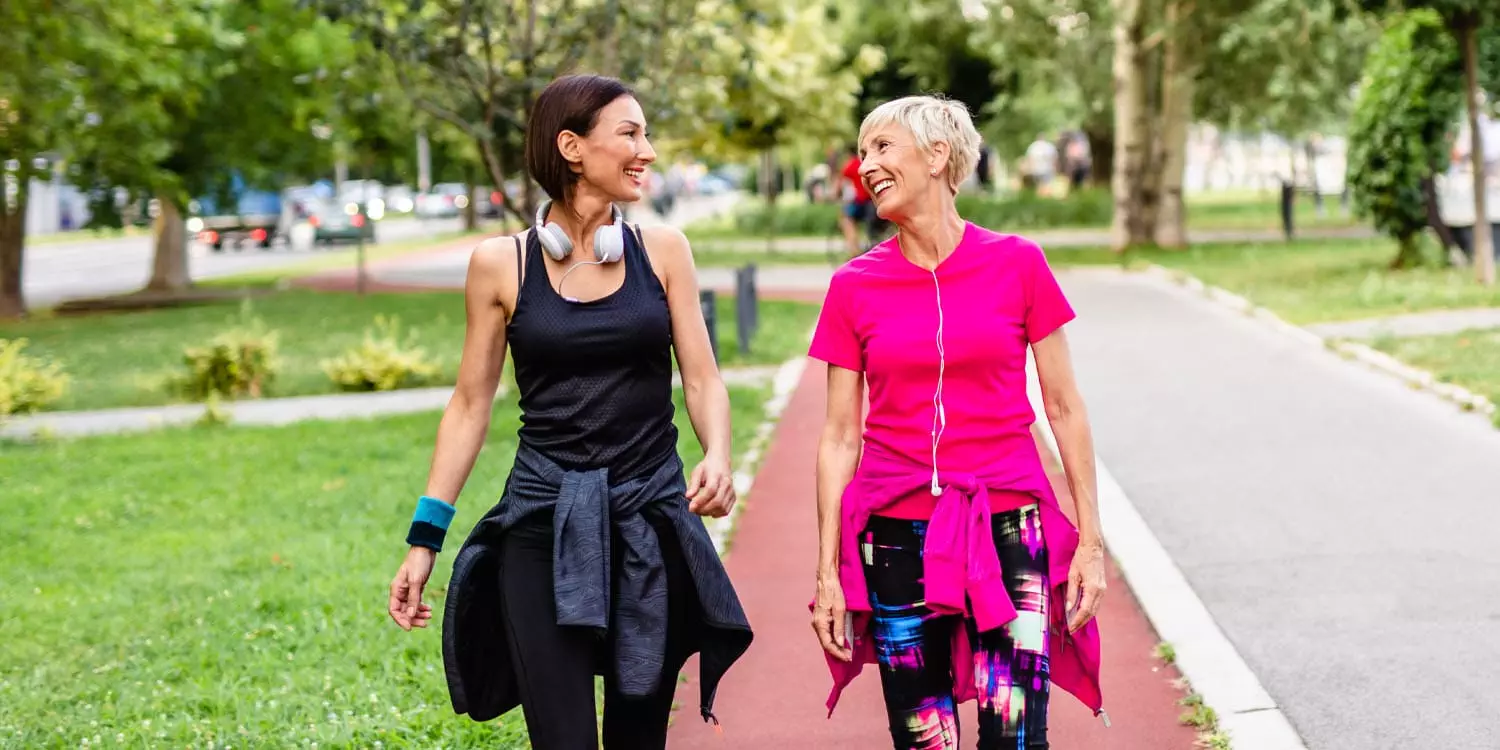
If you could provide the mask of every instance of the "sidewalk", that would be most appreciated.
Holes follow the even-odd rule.
[[[890,746],[877,669],[869,668],[846,690],[834,715],[827,719],[825,705],[831,681],[811,627],[806,603],[811,595],[817,539],[813,483],[816,442],[824,412],[823,367],[812,362],[789,403],[739,521],[726,562],[755,630],[755,643],[720,685],[715,711],[722,724],[722,735],[698,717],[697,659],[691,661],[677,696],[678,708],[668,742],[677,749],[851,748],[870,749]],[[1113,750],[1186,750],[1194,746],[1195,731],[1178,723],[1180,691],[1172,685],[1178,674],[1154,658],[1156,638],[1125,585],[1111,567],[1110,589],[1099,617],[1104,640],[1103,659],[1105,706],[1113,727],[1107,728],[1075,699],[1058,689],[1053,694],[1049,735],[1053,747]],[[961,710],[966,747],[973,747],[975,722],[972,701]],[[1067,509],[1072,503],[1055,465],[1048,467]]]

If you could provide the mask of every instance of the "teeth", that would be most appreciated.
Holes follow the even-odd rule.
[[[873,193],[877,195],[894,186],[894,180],[884,180],[875,184],[872,190]]]
[[[644,170],[632,169],[626,169],[625,172],[629,175],[633,177],[639,177],[643,174]]]

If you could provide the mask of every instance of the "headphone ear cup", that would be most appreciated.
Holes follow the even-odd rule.
[[[538,239],[546,253],[556,261],[562,261],[568,256],[572,248],[572,244],[561,227],[554,223],[548,223],[544,226],[539,226],[536,232]]]
[[[624,250],[623,225],[618,221],[610,224],[599,227],[595,234],[594,241],[594,248],[596,259],[602,263],[609,263],[621,260]]]

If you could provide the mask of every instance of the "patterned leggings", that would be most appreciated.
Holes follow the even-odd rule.
[[[872,629],[892,737],[896,750],[938,750],[958,747],[959,724],[952,688],[951,641],[956,627],[965,627],[975,652],[975,676],[979,698],[979,750],[1032,750],[1049,747],[1046,734],[1049,691],[1048,632],[1048,563],[1037,505],[993,516],[993,531],[1007,590],[1019,616],[1002,628],[979,634],[972,618],[933,615],[924,602],[922,548],[928,522],[872,517],[861,535],[861,553],[874,616]]]

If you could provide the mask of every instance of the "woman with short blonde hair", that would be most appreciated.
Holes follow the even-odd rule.
[[[954,198],[977,164],[981,140],[964,105],[938,97],[915,96],[884,103],[866,117],[860,129],[861,178],[872,194],[877,215],[899,227],[895,236],[842,266],[832,278],[809,354],[827,363],[828,406],[816,464],[820,549],[812,620],[835,681],[828,710],[865,663],[878,663],[895,748],[956,748],[958,743],[957,702],[979,701],[979,748],[1045,748],[1050,684],[1055,682],[1101,715],[1096,614],[1106,582],[1090,430],[1061,326],[1076,317],[1038,246],[1025,238],[978,227],[959,216]],[[1030,429],[1035,417],[1026,390],[1028,346],[1034,356],[1049,423],[1055,433],[1079,521],[1076,527],[1059,508]],[[869,388],[868,415],[860,421],[866,382]]]

